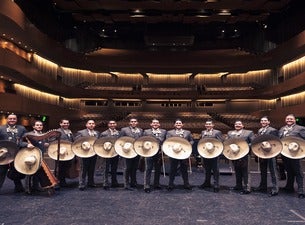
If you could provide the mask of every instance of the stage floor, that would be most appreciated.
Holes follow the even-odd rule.
[[[108,225],[117,224],[128,225],[183,224],[187,225],[196,224],[222,225],[224,224],[245,225],[271,224],[275,225],[298,224],[305,223],[305,199],[298,199],[296,193],[288,194],[280,191],[279,196],[269,197],[267,193],[253,192],[245,196],[229,189],[235,185],[235,175],[220,175],[220,182],[221,187],[219,193],[214,193],[212,189],[202,190],[197,187],[204,181],[204,174],[202,169],[192,168],[192,172],[189,176],[193,191],[183,190],[181,175],[175,178],[176,189],[170,192],[165,189],[168,182],[168,176],[161,178],[162,190],[154,190],[150,193],[144,193],[143,188],[143,172],[138,172],[137,176],[140,188],[130,191],[124,190],[123,187],[104,190],[101,186],[81,191],[77,188],[77,179],[67,180],[71,187],[63,188],[50,197],[45,193],[29,195],[13,193],[13,182],[7,178],[0,193],[0,225],[25,224],[87,224]],[[254,169],[251,174],[252,188],[259,185],[259,173]],[[96,184],[101,184],[101,176],[95,176]],[[118,175],[119,182],[123,183],[123,175]],[[285,180],[280,182],[280,187],[285,186]]]

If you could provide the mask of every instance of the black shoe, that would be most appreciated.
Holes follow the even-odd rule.
[[[220,189],[219,187],[214,187],[213,191],[216,193],[218,193]]]
[[[151,191],[151,189],[149,188],[144,188],[144,190],[146,193],[150,193]]]
[[[294,193],[294,188],[284,187],[283,188],[279,188],[282,190],[287,193]]]
[[[96,188],[98,186],[96,184],[93,183],[86,185],[90,188]]]
[[[61,181],[59,185],[61,186],[59,187],[68,187],[68,183],[67,185],[66,181]]]
[[[119,183],[115,182],[117,183],[112,183],[111,186],[111,188],[115,188],[119,187]]]
[[[128,191],[134,191],[134,189],[130,187],[125,187],[124,189]]]
[[[237,186],[234,187],[230,189],[236,191],[242,191],[242,188]]]
[[[133,188],[137,188],[137,184],[131,184],[130,187]]]
[[[169,185],[167,188],[168,191],[173,191],[174,187],[174,186]]]
[[[44,190],[40,187],[34,187],[30,190],[33,192],[43,192]]]
[[[298,193],[298,198],[302,199],[305,198],[305,194],[301,193],[299,195]]]
[[[161,185],[154,185],[154,189],[157,190],[161,190],[162,189]]]
[[[244,195],[252,193],[248,190],[244,190],[240,192],[240,194]]]
[[[184,189],[188,190],[192,190],[192,187],[188,184],[186,185],[184,185]]]
[[[271,197],[279,195],[278,194],[278,192],[272,191],[271,191],[269,195]]]
[[[79,187],[80,192],[81,191],[84,191],[85,189],[85,187]]]
[[[106,186],[103,186],[104,191],[105,190],[109,190],[109,186],[108,185],[104,185]]]
[[[25,189],[21,186],[16,186],[14,190],[15,193],[21,193],[25,192]]]
[[[266,193],[267,191],[267,187],[259,187],[261,186],[258,187],[253,189],[254,192],[259,192]]]
[[[211,184],[205,183],[204,183],[198,187],[202,189],[208,188],[211,188]]]

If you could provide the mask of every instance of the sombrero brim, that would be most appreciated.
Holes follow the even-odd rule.
[[[65,140],[60,140],[60,148],[64,147],[67,150],[65,155],[63,155],[59,154],[59,161],[63,161],[72,160],[75,156],[75,155],[72,150],[72,142]],[[58,141],[53,141],[55,142],[51,142],[48,148],[47,152],[50,158],[57,160],[58,156]]]
[[[7,150],[7,153],[0,158],[0,165],[5,165],[10,163],[14,161],[16,155],[18,150],[17,144],[13,142],[4,140],[2,141],[0,141],[0,148],[3,148]]]
[[[32,149],[28,148],[24,148],[18,151],[18,152],[15,158],[14,165],[17,171],[23,174],[28,175],[32,175],[36,173],[40,167],[41,166],[42,154],[41,150],[40,149],[35,147],[35,148]],[[27,156],[31,156],[34,155],[37,160],[34,165],[33,164],[30,168],[26,163],[24,161]]]
[[[157,154],[159,150],[159,143],[157,139],[151,136],[143,136],[139,138],[134,142],[134,148],[136,153],[141,156],[144,157],[151,157]],[[143,146],[145,142],[151,142],[152,146],[151,145],[151,149],[147,150],[143,148]]]
[[[245,156],[249,153],[249,146],[247,142],[243,139],[239,138],[233,138],[231,139],[225,140],[223,144],[224,144],[224,147],[223,154],[227,159],[232,160],[237,160]],[[239,152],[237,153],[235,153],[231,150],[230,145],[233,144],[237,144],[235,145],[239,146]]]
[[[162,147],[162,151],[168,156],[172,158],[179,159],[185,159],[189,158],[192,152],[192,145],[185,139],[181,137],[169,137],[163,142]],[[172,147],[177,144],[180,144],[182,148],[182,150],[178,152],[173,151]]]
[[[138,155],[137,154],[134,150],[133,144],[135,140],[134,138],[126,136],[124,136],[119,138],[115,141],[115,145],[114,147],[117,154],[125,158],[134,158]],[[123,145],[124,147],[125,143],[130,143],[131,145],[131,149],[127,152],[126,153],[123,149]]]
[[[273,135],[267,134],[256,137],[257,138],[253,139],[251,146],[252,152],[258,157],[263,159],[267,159],[275,157],[280,154],[283,148],[282,143],[279,138]],[[268,151],[265,151],[261,146],[263,142],[267,142],[266,141],[270,143],[271,147],[272,148]]]
[[[104,137],[97,139],[94,143],[93,148],[97,155],[103,158],[112,158],[118,155],[115,150],[114,145],[117,138],[113,137]],[[112,145],[110,150],[106,150],[104,147],[104,143],[107,143],[105,142],[110,142]]]
[[[297,137],[288,136],[281,139],[281,140],[283,147],[281,154],[286,157],[288,158],[295,159],[301,159],[305,157],[305,140],[302,139]],[[294,142],[298,143],[299,147],[299,150],[295,152],[291,151],[290,151],[288,147],[290,143],[291,143]]]
[[[205,139],[200,139],[197,146],[198,152],[203,158],[209,158],[207,159],[218,157],[223,152],[224,146],[222,142],[215,138],[203,138]],[[213,151],[209,152],[207,148],[205,146],[206,142],[207,144],[208,142],[212,143],[214,146],[214,147]]]
[[[90,136],[88,137],[82,137],[78,139],[72,143],[72,150],[76,156],[83,158],[88,158],[94,156],[96,154],[93,148],[93,145],[96,139],[96,137],[92,137]],[[89,150],[84,150],[82,147],[82,143],[85,143],[83,142],[88,142],[90,145],[91,146]]]

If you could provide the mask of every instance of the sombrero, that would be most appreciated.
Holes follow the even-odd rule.
[[[224,147],[222,142],[219,140],[215,138],[204,138],[199,140],[197,147],[198,151],[198,152],[203,158],[207,158],[208,159],[218,157],[222,152]]]
[[[70,141],[64,140],[60,140],[59,158],[60,161],[65,161],[73,159],[75,155],[72,150],[72,144]],[[48,150],[47,152],[50,158],[57,160],[58,156],[58,141],[53,141],[55,142],[51,142],[48,148]]]
[[[125,158],[133,158],[137,156],[137,154],[134,150],[133,144],[135,140],[134,138],[126,136],[124,136],[119,138],[115,141],[115,145],[114,146],[116,153]]]
[[[279,138],[273,135],[269,134],[265,134],[255,138],[251,143],[251,148],[253,153],[258,157],[263,159],[267,159],[272,158],[276,156],[281,152],[283,147],[282,144],[282,143]]]
[[[14,161],[14,165],[17,171],[23,174],[28,175],[32,175],[36,173],[40,167],[42,158],[42,153],[40,149],[35,147],[36,148],[23,148],[20,150],[18,152],[16,156]]]
[[[224,144],[224,147],[223,154],[227,159],[232,160],[237,160],[243,157],[249,153],[249,146],[247,142],[244,139],[240,138],[233,138],[231,139],[225,140],[223,144]]]
[[[282,145],[283,143],[283,148],[281,154],[288,158],[295,159],[300,159],[305,157],[305,140],[297,137],[289,136],[281,139]]]
[[[10,163],[13,162],[18,149],[17,144],[11,141],[3,140],[4,141],[0,141],[0,165],[5,165]]]
[[[179,159],[186,159],[191,156],[192,150],[192,145],[185,139],[181,137],[168,137],[163,143],[162,147],[162,151],[168,156],[172,158]]]
[[[112,137],[103,137],[101,138],[100,138],[95,141],[93,146],[94,150],[98,156],[105,158],[112,158],[118,155],[117,154],[114,148],[114,144],[117,139],[118,138]]]
[[[81,137],[72,143],[72,150],[76,156],[83,158],[88,158],[93,156],[96,154],[93,148],[93,145],[96,139],[96,137],[93,137],[90,136],[86,137]]]
[[[134,148],[136,153],[141,156],[146,157],[151,157],[158,153],[159,147],[159,141],[155,138],[151,136],[143,136],[139,138],[134,142]]]

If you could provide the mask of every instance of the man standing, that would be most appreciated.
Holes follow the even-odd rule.
[[[184,189],[191,190],[192,190],[192,188],[189,183],[187,168],[188,168],[188,160],[182,160],[171,158],[170,159],[170,168],[169,181],[168,190],[171,191],[174,189],[174,181],[177,171],[178,166],[180,163],[180,171],[183,179],[184,185]],[[183,123],[181,119],[177,119],[174,125],[174,129],[171,130],[167,132],[166,138],[173,137],[181,137],[185,139],[190,142],[191,146],[194,143],[192,135],[190,131],[188,130],[184,130],[183,127]]]
[[[234,170],[235,170],[236,182],[236,186],[232,189],[239,191],[241,191],[241,194],[248,194],[251,192],[250,179],[249,168],[250,154],[247,154],[247,155],[241,158],[242,159],[233,160]],[[245,140],[249,145],[254,138],[254,134],[253,131],[248,130],[244,129],[244,126],[241,120],[236,120],[234,126],[235,129],[228,132],[228,139],[235,138],[241,138]],[[243,186],[242,181],[244,182],[245,188],[244,190]]]
[[[140,156],[137,155],[136,157],[129,159],[125,159],[126,164],[124,174],[124,185],[125,189],[130,190],[130,188],[135,188],[137,187],[137,183],[136,174],[138,168]],[[142,136],[144,131],[140,128],[138,128],[138,120],[135,118],[131,118],[129,122],[129,126],[121,129],[121,136],[128,136],[133,138],[136,139]],[[130,177],[130,181],[129,183],[129,179]]]
[[[66,161],[59,161],[59,171],[58,175],[59,183],[60,187],[66,187],[69,185],[66,183],[66,179],[65,179],[69,169],[72,165],[72,163],[77,163],[74,161],[78,159],[75,157],[74,159]],[[56,130],[59,131],[61,134],[60,139],[70,141],[72,144],[74,141],[74,137],[72,132],[69,128],[70,124],[68,119],[62,118],[64,119],[61,119],[59,124],[60,126],[61,127]]]
[[[31,194],[33,192],[37,192],[41,191],[41,187],[39,185],[39,178],[35,173],[34,175],[30,175],[26,176],[26,180],[25,184],[26,188],[26,192],[27,194]],[[28,138],[29,143],[28,147],[30,148],[34,148],[35,147],[39,148],[42,153],[42,157],[46,150],[46,149],[49,145],[49,143],[45,140],[37,140],[30,138]],[[37,135],[42,135],[43,133],[43,125],[42,121],[39,120],[35,120],[33,124],[33,131],[26,133],[25,136],[30,135],[36,136]]]
[[[119,155],[116,156],[112,158],[106,159],[106,166],[104,161],[103,163],[102,161],[102,170],[104,170],[105,171],[101,174],[104,176],[104,189],[108,189],[108,176],[110,169],[111,171],[111,187],[114,188],[119,186],[119,184],[117,180],[117,171],[119,159]],[[100,137],[111,137],[118,138],[120,137],[120,133],[117,129],[117,124],[115,120],[112,120],[108,121],[108,129],[101,133]]]
[[[161,189],[160,182],[159,183],[160,178],[161,168],[162,164],[161,149],[162,144],[166,137],[166,130],[160,128],[160,124],[159,120],[155,119],[153,119],[150,125],[152,129],[146,129],[143,134],[143,136],[151,136],[157,139],[159,143],[160,148],[157,154],[152,157],[149,157],[145,158],[145,162],[144,181],[144,191],[148,194],[151,190],[150,185],[151,175],[153,168],[155,169],[154,176],[154,189]]]
[[[295,178],[298,186],[298,196],[299,198],[303,198],[305,197],[303,185],[303,172],[301,166],[301,160],[299,159],[294,159],[288,158],[282,155],[282,157],[286,171],[287,171],[287,181],[286,185],[283,189],[287,192],[294,192],[294,180]],[[286,125],[282,127],[279,131],[279,137],[281,138],[290,136],[305,139],[305,127],[297,125],[296,122],[295,116],[292,114],[288,114],[285,119]]]
[[[87,187],[92,187],[92,188],[96,187],[96,185],[94,181],[95,165],[96,165],[97,155],[95,155],[88,158],[83,158],[82,157],[80,166],[81,166],[80,170],[79,183],[79,190],[84,191],[86,186],[85,181],[86,183],[86,175],[88,175],[88,178]],[[99,138],[100,134],[101,133],[95,130],[94,130],[96,125],[94,120],[88,120],[86,124],[86,129],[81,130],[76,133],[75,138],[76,140],[81,137],[94,137]]]
[[[203,189],[211,186],[211,181],[210,183],[212,173],[213,171],[214,185],[214,192],[219,192],[219,157],[216,157],[211,159],[203,158],[204,165],[205,169],[205,179],[204,183],[199,187]],[[201,139],[208,138],[215,138],[222,142],[223,141],[222,132],[218,130],[214,129],[214,124],[212,120],[207,120],[205,123],[205,127],[206,129],[201,132]]]
[[[22,142],[22,138],[27,131],[24,126],[18,125],[17,124],[17,116],[14,114],[9,114],[6,119],[7,122],[6,125],[0,126],[0,140],[7,140],[16,143],[19,148],[27,147],[31,147],[31,145],[26,142]],[[12,163],[5,165],[0,165],[0,189],[1,189],[6,177],[8,169],[11,168],[17,173],[18,173],[14,168],[14,164],[12,161]],[[14,191],[17,192],[24,192],[24,188],[22,184],[21,179],[17,178],[14,181],[15,187]]]
[[[266,192],[267,192],[267,172],[268,166],[270,172],[272,183],[272,189],[270,195],[270,196],[274,196],[278,195],[278,180],[276,168],[276,157],[274,157],[269,159],[265,159],[259,158],[259,162],[261,177],[261,178],[259,186],[253,191]],[[274,135],[274,136],[278,137],[278,130],[270,126],[270,122],[267,116],[263,116],[260,121],[261,127],[258,131],[258,136],[266,134]]]

